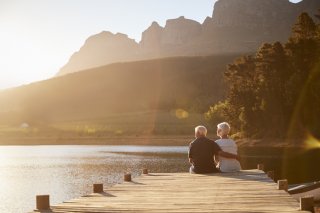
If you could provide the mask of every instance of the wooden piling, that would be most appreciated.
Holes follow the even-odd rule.
[[[102,193],[103,191],[103,184],[93,184],[93,193]]]
[[[144,174],[148,174],[148,169],[144,168],[142,172]]]
[[[49,210],[50,208],[50,200],[49,195],[37,195],[36,198],[36,209],[41,211],[42,210]]]
[[[314,206],[314,198],[312,197],[301,197],[300,200],[300,210],[307,211],[312,211]]]
[[[275,177],[274,171],[268,171],[267,173],[268,177],[272,179],[273,181],[274,179],[274,175]]]
[[[283,190],[287,191],[288,189],[288,182],[285,178],[284,180],[278,180],[277,184],[278,182],[278,190]]]
[[[260,170],[264,171],[264,164],[258,164],[257,167],[258,170]]]
[[[125,174],[124,175],[124,181],[129,182],[133,179],[131,179],[131,174],[129,173]]]

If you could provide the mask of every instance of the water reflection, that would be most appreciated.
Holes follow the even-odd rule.
[[[51,204],[60,203],[67,200],[87,194],[92,192],[92,183],[100,183],[109,186],[122,181],[124,172],[131,172],[135,177],[141,173],[141,168],[145,167],[154,172],[184,172],[188,171],[187,153],[188,147],[119,146],[8,146],[0,148],[0,212],[26,212],[35,208],[35,196],[38,194],[50,194]],[[242,148],[239,150],[241,157],[241,164],[244,169],[249,169],[256,168],[257,163],[264,163],[266,170],[275,170],[276,174],[276,178],[287,178],[290,183],[299,183],[320,180],[320,170],[316,168],[320,160],[320,154],[319,149],[306,150],[273,148]]]
[[[241,162],[244,169],[256,168],[257,163],[264,163],[266,171],[271,170],[275,171],[275,179],[288,179],[289,184],[294,184],[307,182],[320,181],[320,170],[318,169],[318,165],[320,161],[320,149],[315,149],[307,150],[300,148],[270,148],[264,147],[260,148],[254,147],[249,147],[245,148],[240,148]]]
[[[103,183],[109,186],[122,181],[123,173],[128,171],[133,173],[133,176],[137,176],[140,172],[141,168],[146,167],[155,172],[178,172],[184,171],[187,166],[187,162],[185,158],[187,147],[155,147],[133,146],[13,146],[9,147],[0,147],[0,212],[26,212],[35,208],[35,196],[38,194],[50,194],[51,203],[54,204],[86,194],[92,193],[92,183]],[[177,153],[168,156],[166,153]],[[150,153],[145,155],[142,153]]]

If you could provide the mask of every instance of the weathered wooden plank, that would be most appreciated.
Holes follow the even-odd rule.
[[[277,212],[282,213],[299,212],[299,203],[286,192],[282,190],[277,190],[277,184],[272,181],[267,175],[260,170],[247,170],[236,173],[225,173],[205,175],[182,173],[149,174],[136,178],[131,182],[126,182],[104,189],[105,193],[95,193],[68,201],[51,207],[51,212],[269,212]]]

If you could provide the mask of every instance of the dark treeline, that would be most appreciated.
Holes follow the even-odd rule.
[[[320,59],[320,28],[307,13],[302,13],[298,18],[296,23],[292,28],[292,33],[285,45],[278,42],[272,44],[266,43],[253,55],[245,56],[238,58],[234,63],[230,64],[225,72],[225,79],[229,89],[226,99],[218,104],[210,108],[206,115],[211,122],[216,123],[222,120],[227,120],[233,125],[235,133],[242,137],[259,138],[264,138],[268,137],[277,138],[300,138],[308,134],[319,137],[320,131]]]

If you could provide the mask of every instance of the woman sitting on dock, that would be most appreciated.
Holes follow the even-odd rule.
[[[238,155],[238,149],[236,144],[234,140],[230,139],[228,135],[230,131],[230,125],[226,122],[224,122],[217,125],[217,135],[221,138],[215,141],[218,145],[219,145],[222,150],[222,151],[234,154],[234,155]],[[241,170],[241,166],[238,160],[224,157],[219,155],[220,156],[215,155],[215,160],[217,164],[217,169],[218,167],[221,172],[236,172]]]

